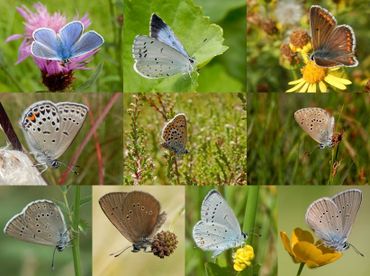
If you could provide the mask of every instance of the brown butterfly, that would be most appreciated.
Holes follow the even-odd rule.
[[[322,67],[328,67],[343,66],[354,67],[358,65],[358,61],[355,56],[356,39],[353,29],[348,25],[337,25],[336,19],[334,17],[329,11],[317,5],[313,5],[310,9],[310,20],[313,49],[314,51],[310,58],[312,60],[318,65]]]
[[[100,198],[99,203],[103,211],[107,217],[123,236],[132,243],[132,252],[138,252],[142,249],[146,252],[146,248],[151,246],[151,237],[156,233],[166,220],[166,213],[161,211],[160,204],[157,199],[148,193],[137,191],[130,192],[115,192],[109,193]],[[127,249],[127,248],[114,255],[118,256]]]

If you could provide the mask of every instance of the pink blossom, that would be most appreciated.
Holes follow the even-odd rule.
[[[17,8],[18,13],[24,18],[25,22],[24,24],[25,28],[23,34],[13,34],[6,39],[7,42],[23,38],[23,40],[18,50],[18,56],[17,65],[31,55],[31,45],[33,41],[32,35],[35,30],[43,27],[52,29],[58,33],[61,28],[67,23],[67,18],[59,12],[54,12],[53,14],[49,14],[46,7],[42,3],[37,3],[33,5],[36,12],[33,12],[23,5]],[[94,50],[79,57],[71,59],[68,63],[63,63],[56,61],[47,60],[34,57],[32,58],[41,71],[43,79],[43,83],[48,87],[50,91],[62,90],[70,85],[73,79],[73,70],[84,70],[88,69],[86,66],[89,57],[93,56],[98,50]],[[72,19],[81,21],[85,29],[91,24],[91,22],[87,15],[82,16],[79,20],[77,16]],[[49,87],[51,82],[54,87]],[[66,83],[58,83],[59,80]],[[66,77],[69,81],[65,81]]]

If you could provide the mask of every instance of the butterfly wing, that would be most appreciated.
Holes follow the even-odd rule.
[[[342,218],[337,206],[334,201],[330,198],[323,197],[315,201],[308,207],[305,218],[306,222],[319,238],[323,241],[326,246],[335,248],[335,249],[339,250],[346,241],[346,237],[342,231],[343,227],[342,222]]]
[[[187,120],[185,114],[181,113],[178,114],[165,125],[162,131],[162,138],[164,141],[163,146],[175,152],[175,153],[179,153],[184,154],[189,152],[185,148],[187,141]]]
[[[60,119],[60,129],[52,135],[54,141],[56,141],[53,148],[53,154],[55,160],[62,155],[70,145],[73,141],[82,127],[87,115],[88,111],[89,111],[88,107],[82,104],[70,102],[60,102],[56,104],[57,109]]]
[[[104,42],[104,40],[102,36],[96,32],[94,31],[90,31],[85,33],[81,36],[81,37],[72,47],[72,57],[74,58],[88,53],[102,46]]]
[[[334,118],[326,110],[319,108],[304,108],[300,109],[294,113],[294,117],[297,122],[306,133],[313,139],[317,142],[324,147],[331,146],[332,144],[332,139],[334,128]]]
[[[174,48],[154,38],[147,36],[136,36],[133,45],[132,51],[134,60],[135,60],[134,69],[137,73],[146,78],[160,78],[172,76],[180,73],[183,74],[190,74],[194,70],[193,66],[194,62],[193,60],[185,56]]]
[[[56,158],[54,152],[59,139],[57,138],[61,130],[61,120],[56,106],[50,101],[39,101],[28,107],[24,112],[20,121],[20,124],[24,133],[27,143],[32,152],[35,153],[35,158],[41,163],[46,163],[45,155],[48,156],[54,160]]]
[[[25,207],[22,212],[16,215],[8,221],[4,229],[4,233],[17,239],[33,243],[51,246],[55,246],[62,245],[62,250],[70,241],[69,237],[65,235],[68,231],[66,225],[63,214],[58,206],[50,200],[38,200],[33,202],[32,202]],[[64,236],[65,240],[61,240]]]
[[[84,26],[82,22],[78,21],[72,21],[67,24],[60,29],[59,34],[60,40],[64,48],[67,51],[71,53],[72,47],[80,38],[82,35],[84,30]]]
[[[325,47],[324,51],[328,53],[324,56],[316,56],[315,61],[319,66],[328,67],[342,65],[350,67],[358,66],[358,62],[354,54],[355,50],[356,42],[354,33],[352,29],[349,25],[340,25],[333,30],[330,34],[329,41],[331,42]]]
[[[54,30],[53,30],[49,28],[39,28],[34,31],[32,35],[34,40],[31,45],[31,52],[33,56],[44,59],[53,60],[61,60],[61,59],[58,53],[59,49],[59,44],[57,36]]]
[[[317,5],[313,5],[310,9],[310,19],[311,31],[313,47],[314,51],[319,50],[326,46],[329,40],[331,32],[335,29],[337,23],[335,17],[327,10]]]
[[[153,13],[151,17],[150,24],[150,37],[155,38],[161,42],[166,44],[171,47],[175,49],[182,54],[185,58],[190,58],[183,46],[177,38],[174,33],[171,29],[160,17]]]
[[[112,223],[126,239],[133,243],[138,242],[144,238],[150,238],[164,224],[166,217],[165,211],[160,214],[160,204],[154,197],[149,194],[142,192],[135,191],[128,193],[120,192],[110,193],[103,196],[99,201],[99,203],[103,211]]]
[[[316,5],[313,5],[310,10],[310,18],[312,38],[314,52],[311,57],[317,65],[324,67],[343,66],[353,67],[358,65],[358,62],[354,54],[355,51],[356,41],[354,33],[352,29],[349,25],[344,25],[336,26],[337,23],[333,15],[328,11]]]
[[[350,189],[345,191],[344,191],[335,195],[332,199],[335,203],[340,211],[343,226],[342,230],[343,236],[347,239],[348,237],[357,215],[357,213],[360,207],[362,199],[362,191],[358,189]]]
[[[228,205],[221,195],[215,190],[211,190],[204,199],[201,208],[201,220],[193,227],[193,238],[198,247],[204,250],[213,251],[213,258],[224,251],[224,250],[242,245],[245,239],[243,234],[241,231],[239,223],[236,218],[232,209]]]

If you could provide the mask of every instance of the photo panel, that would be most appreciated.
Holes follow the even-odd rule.
[[[181,92],[185,91],[212,92],[236,92],[245,91],[245,1],[237,1],[233,3],[226,1],[218,1],[217,5],[200,0],[192,1],[171,0],[165,1],[151,0],[149,1],[126,1],[125,10],[123,58],[124,70],[124,92]]]
[[[370,152],[369,139],[370,127],[368,123],[369,104],[370,98],[364,94],[287,95],[261,94],[250,94],[248,100],[248,183],[254,185],[313,185],[317,184],[344,185],[368,184],[368,164]]]
[[[247,92],[254,92],[302,93],[351,92],[369,92],[370,86],[368,75],[362,72],[368,72],[368,61],[370,53],[367,41],[369,40],[367,14],[368,1],[360,0],[354,4],[349,2],[327,1],[247,1],[247,49]]]
[[[143,186],[137,187],[95,186],[93,190],[93,275],[116,275],[120,274],[135,275],[185,275],[185,194],[184,187],[178,186]]]
[[[216,188],[211,186],[203,187],[186,187],[186,275],[277,275],[277,253],[276,249],[277,235],[277,192],[275,187],[263,186],[225,187]]]
[[[238,93],[209,93],[205,94],[189,93],[154,93],[152,94],[125,94],[124,99],[124,184],[148,184],[177,185],[181,184],[194,185],[246,185],[246,94]]]
[[[1,250],[0,255],[1,270],[3,275],[19,275],[31,273],[37,275],[91,275],[92,260],[91,219],[91,187],[68,186],[56,187],[19,187],[1,186],[0,190],[1,206],[0,218],[3,231],[0,237]]]
[[[21,93],[0,94],[0,100],[3,108],[0,118],[4,131],[2,137],[2,144],[10,146],[1,149],[1,157],[3,162],[1,184],[10,185],[45,185],[60,184],[87,185],[122,184],[122,93],[85,94],[65,93],[50,93],[30,94],[26,97]],[[9,131],[10,126],[15,133]]]
[[[369,242],[368,235],[370,228],[368,221],[368,211],[370,207],[370,190],[368,186],[335,187],[323,186],[317,187],[300,186],[288,187],[277,187],[278,195],[278,208],[279,212],[278,223],[279,232],[278,253],[279,275],[296,275],[301,268],[302,275],[366,275],[370,272],[368,263],[366,258],[369,254]],[[337,250],[329,249],[329,245]],[[303,268],[302,260],[305,264]]]
[[[1,56],[0,92],[23,92],[27,93],[36,92],[111,92],[122,91],[123,87],[122,58],[123,0],[116,1],[111,5],[97,1],[76,1],[68,3],[50,0],[40,1],[1,1],[0,9],[8,11],[0,20],[1,52]]]

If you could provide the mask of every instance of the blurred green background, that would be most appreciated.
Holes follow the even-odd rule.
[[[122,104],[121,99],[119,97],[108,114],[99,126],[96,132],[83,149],[81,154],[76,164],[79,175],[75,175],[71,171],[67,179],[63,184],[75,184],[90,185],[99,184],[98,174],[99,170],[103,173],[103,184],[122,184]],[[58,160],[68,164],[75,152],[79,150],[82,142],[91,129],[92,125],[102,114],[114,95],[110,93],[79,94],[75,93],[46,93],[30,94],[26,97],[21,93],[5,93],[0,95],[0,100],[26,152],[30,151],[29,150],[19,123],[24,110],[34,103],[41,100],[50,100],[54,103],[64,101],[69,101],[86,104],[89,108],[89,113],[80,131],[73,142],[63,155]],[[57,169],[50,168],[42,174],[48,184],[57,184],[66,168],[62,165]],[[1,136],[1,145],[5,146],[7,142],[4,133]],[[34,160],[34,165],[38,162]]]
[[[246,184],[246,94],[231,93],[227,94],[167,93],[163,94],[133,94],[124,96],[124,184],[160,184],[217,185]],[[162,143],[161,132],[164,125],[178,113],[185,113],[187,117],[187,123],[188,141],[186,147],[190,153],[176,158],[160,145]]]
[[[22,276],[43,275],[75,275],[72,252],[72,247],[67,247],[61,252],[55,252],[55,268],[52,272],[51,265],[53,252],[54,248],[46,246],[20,241],[5,235],[1,230],[0,241],[1,247],[0,256],[1,275],[24,275]],[[1,227],[4,228],[9,219],[21,212],[26,205],[33,201],[41,199],[47,199],[52,201],[60,207],[64,215],[67,226],[71,230],[71,222],[64,204],[62,188],[56,187],[3,187],[0,187],[0,200],[2,204],[0,215]],[[81,204],[84,203],[80,208],[80,223],[84,228],[84,232],[80,232],[81,275],[91,275],[91,254],[92,250],[91,239],[91,200],[87,200],[91,197],[91,187],[81,187]],[[67,194],[68,203],[71,208],[74,201],[75,191],[75,187],[71,187]]]
[[[289,239],[295,227],[299,227],[305,230],[311,230],[305,221],[305,214],[308,207],[312,202],[322,197],[331,197],[347,188],[357,188],[363,191],[363,200],[352,229],[348,241],[361,251],[366,257],[361,257],[351,248],[343,252],[343,256],[338,260],[333,263],[314,269],[303,268],[302,275],[320,276],[333,275],[339,276],[350,275],[370,275],[370,267],[367,259],[370,254],[370,249],[369,236],[370,228],[368,211],[370,208],[370,187],[366,186],[338,187],[311,187],[296,186],[292,187],[278,187],[278,205],[279,217],[278,222],[279,228],[279,232],[283,231],[287,232]],[[284,249],[279,236],[278,247],[278,259],[279,275],[296,275],[299,265],[294,263],[289,255]]]
[[[243,232],[249,235],[245,243],[253,246],[255,255],[255,259],[252,261],[253,267],[248,268],[238,274],[233,269],[232,254],[236,249],[226,251],[217,257],[215,261],[210,257],[213,255],[209,252],[205,252],[198,248],[193,240],[192,235],[193,227],[200,219],[200,212],[203,199],[213,187],[186,187],[186,275],[245,275],[249,276],[260,275],[277,275],[277,254],[276,249],[277,235],[277,211],[276,188],[264,186],[246,187],[226,187],[217,189],[222,195],[238,219]],[[255,204],[248,205],[248,200],[256,200]],[[253,230],[247,230],[249,226]]]
[[[245,0],[224,1],[202,0],[169,0],[164,2],[160,0],[141,1],[140,0],[125,1],[124,51],[124,92],[145,92],[149,91],[168,92],[192,91],[207,92],[233,92],[245,91]],[[149,25],[150,17],[153,12],[157,13],[171,28],[190,56],[195,57],[200,68],[198,73],[192,74],[192,79],[187,75],[180,75],[158,80],[145,79],[133,70],[134,60],[132,56],[132,44],[136,35],[149,35]],[[230,48],[223,54],[222,35],[225,40],[223,44]],[[210,17],[208,19],[202,16]]]
[[[370,127],[368,123],[370,99],[366,94],[330,94],[320,95],[316,94],[310,95],[294,94],[249,94],[248,103],[248,184],[261,185],[265,184],[274,185],[287,184],[291,185],[342,184],[364,184],[368,182],[370,148],[369,139]],[[302,130],[293,117],[294,111],[306,107],[320,107],[330,112],[335,118],[335,132],[343,132],[343,137],[339,147],[320,150],[317,143]],[[333,173],[332,160],[338,160],[335,177]],[[338,152],[337,159],[335,156],[337,148]]]
[[[140,186],[139,188],[129,187],[97,186],[93,188],[93,212],[94,216],[93,225],[93,275],[98,276],[135,275],[184,275],[185,265],[185,253],[184,249],[185,245],[185,188],[178,186],[174,187],[162,186]],[[176,234],[178,242],[177,247],[171,255],[167,256],[162,259],[150,253],[139,252],[131,253],[132,245],[117,229],[109,220],[103,212],[98,201],[104,195],[111,192],[130,192],[134,190],[142,191],[149,193],[157,199],[161,205],[161,212],[164,211],[167,215],[166,221],[158,232],[162,231],[169,231]],[[110,254],[131,246],[118,257],[111,256]]]
[[[66,16],[68,21],[78,19],[87,14],[92,23],[87,30],[94,30],[104,37],[105,42],[98,53],[91,58],[91,62],[86,66],[92,70],[77,70],[74,75],[75,79],[71,89],[72,91],[107,92],[122,91],[123,87],[122,78],[122,32],[123,0],[93,1],[84,0],[80,1],[61,1],[45,0],[41,1],[48,9],[49,13],[59,12]],[[33,12],[36,12],[32,5],[40,1],[22,0],[15,0],[13,1],[0,1],[0,9],[7,12],[0,17],[0,91],[7,92],[23,92],[46,91],[46,87],[41,83],[41,74],[38,68],[34,63],[31,57],[19,64],[15,66],[18,56],[18,48],[21,44],[22,39],[6,43],[5,40],[12,34],[21,34],[24,32],[23,19],[16,10],[16,7],[24,5]]]
[[[370,72],[370,50],[368,46],[370,35],[368,28],[369,24],[368,1],[364,0],[356,1],[351,0],[349,1],[247,1],[247,92],[283,92],[292,87],[288,85],[288,82],[301,77],[300,69],[302,66],[303,62],[296,68],[290,70],[283,67],[279,60],[281,55],[280,50],[282,43],[288,43],[290,34],[297,28],[310,32],[308,15],[309,9],[313,4],[320,5],[330,11],[335,17],[338,24],[346,24],[351,26],[355,32],[356,40],[356,52],[359,62],[359,66],[353,68],[345,67],[345,77],[353,82],[347,87],[348,91],[357,92],[363,92],[365,85],[369,78]],[[279,4],[286,2],[285,8],[278,8]]]

